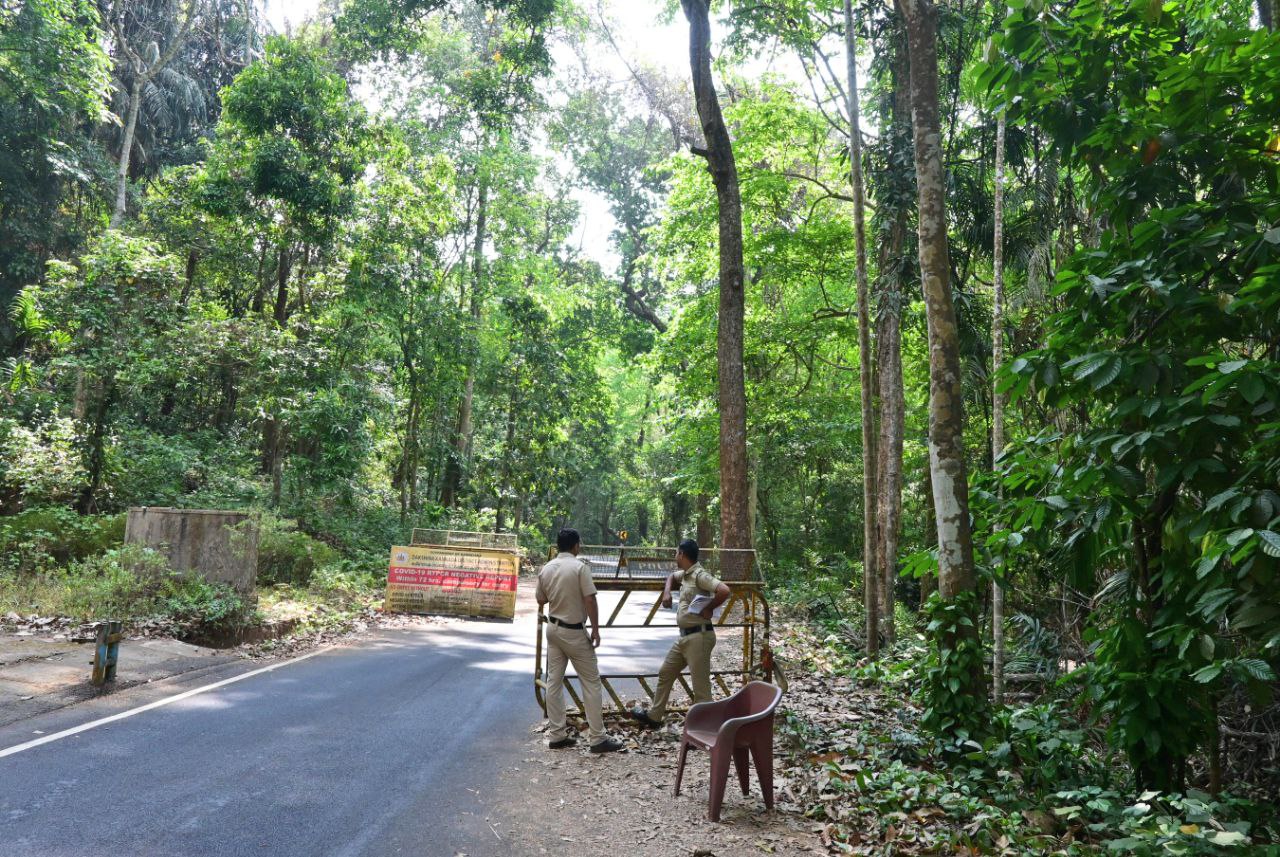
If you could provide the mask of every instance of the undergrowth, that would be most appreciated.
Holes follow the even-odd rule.
[[[1272,804],[1189,789],[1184,795],[1138,790],[1125,759],[1107,746],[1103,724],[1089,722],[1065,683],[1052,684],[1038,700],[993,708],[982,727],[942,744],[925,727],[925,689],[932,671],[924,631],[913,616],[898,615],[898,641],[873,661],[863,654],[857,605],[819,578],[812,586],[775,593],[774,603],[794,621],[777,643],[793,685],[781,732],[804,784],[796,789],[803,813],[824,824],[824,839],[836,852],[878,854],[1123,854],[1146,855],[1255,853],[1280,854],[1280,817]]]
[[[38,572],[19,573],[11,571],[0,572],[0,613],[38,614],[84,620],[117,619],[158,626],[180,637],[214,636],[229,631],[251,619],[254,608],[227,585],[207,582],[199,577],[172,572],[163,556],[152,550],[136,545],[126,545],[59,567],[46,568]]]

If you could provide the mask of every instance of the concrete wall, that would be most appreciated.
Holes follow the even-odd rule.
[[[193,510],[158,507],[141,507],[129,509],[124,542],[141,544],[155,549],[166,555],[172,568],[179,571],[194,571],[210,582],[226,582],[242,595],[253,593],[257,569],[258,533],[256,524],[247,513],[215,510]]]

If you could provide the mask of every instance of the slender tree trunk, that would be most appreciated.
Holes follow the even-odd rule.
[[[401,460],[398,470],[397,478],[399,490],[401,524],[405,524],[411,504],[411,485],[417,481],[414,463],[414,450],[417,444],[416,427],[418,420],[418,387],[414,372],[410,371],[408,375],[410,394],[405,422],[404,437]]]
[[[711,50],[708,0],[680,0],[690,27],[690,63],[695,101],[707,148],[703,153],[707,159],[717,194],[719,230],[719,264],[720,284],[717,345],[718,397],[720,420],[721,546],[727,548],[751,548],[751,530],[749,516],[745,385],[743,361],[744,311],[745,299],[742,234],[742,215],[737,169],[728,130],[724,122],[711,73]],[[732,580],[734,568],[721,571]]]
[[[468,359],[465,369],[464,387],[456,424],[453,448],[446,470],[441,502],[447,509],[455,506],[461,489],[463,472],[468,453],[473,426],[472,414],[475,382],[476,360],[474,356]],[[486,176],[479,177],[476,229],[472,254],[472,284],[470,300],[470,313],[477,332],[482,313],[484,266],[484,246],[487,239],[487,206],[489,189]]]
[[[963,397],[958,328],[949,280],[950,268],[938,104],[937,9],[932,0],[898,0],[908,34],[918,209],[918,252],[927,319],[930,367],[929,453],[938,536],[938,584],[941,597],[950,600],[975,591],[972,534],[970,528],[963,428]],[[959,692],[985,697],[980,662]],[[976,628],[962,628],[960,633],[976,635]]]
[[[506,498],[510,490],[511,474],[511,458],[518,425],[517,416],[519,404],[519,377],[513,379],[509,400],[505,441],[502,464],[497,488],[498,494],[496,506],[495,529],[499,531],[504,530]]]
[[[695,538],[700,547],[711,547],[714,542],[714,534],[709,512],[710,498],[705,494],[699,494],[696,499],[697,513]]]
[[[1274,30],[1278,24],[1277,18],[1279,17],[1277,0],[1257,0],[1257,5],[1260,22],[1265,29]]]
[[[76,509],[82,514],[93,514],[98,511],[97,496],[100,488],[105,467],[105,440],[108,415],[116,397],[116,384],[113,376],[102,382],[98,391],[92,398],[92,407],[85,409],[92,412],[86,416],[92,421],[85,438],[86,447],[84,455],[86,482],[82,487],[76,502]]]
[[[142,79],[135,68],[130,89],[130,100],[123,133],[121,149],[118,161],[115,206],[109,222],[110,228],[118,228],[123,221],[127,207],[127,192],[132,148],[140,112]]]
[[[900,291],[895,273],[885,279],[886,285],[880,294],[876,342],[876,357],[880,414],[877,446],[875,567],[882,596],[881,602],[882,630],[887,640],[895,641],[894,605],[896,601],[897,555],[900,534],[905,411],[901,351]],[[907,228],[906,214],[903,210],[891,228],[890,252],[895,259],[900,256],[902,244],[900,238]]]
[[[274,308],[273,316],[277,325],[283,327],[288,318],[288,284],[291,268],[291,254],[287,243],[282,243],[278,249],[277,280],[277,293]]]
[[[1004,281],[1003,258],[1004,173],[1006,121],[1003,109],[997,119],[995,151],[993,266],[992,385],[991,443],[994,469],[998,472],[1005,446],[1004,429],[1004,395],[996,389],[1004,360]],[[1005,643],[1004,628],[1004,588],[998,579],[992,582],[992,678],[993,700],[997,705],[1003,704]],[[997,499],[1003,500],[1003,485],[997,474]]]
[[[268,252],[268,243],[264,241],[259,251],[256,284],[256,288],[251,303],[251,312],[256,315],[260,315],[263,311],[268,287],[268,279],[266,273],[266,260]]]
[[[860,110],[856,68],[856,49],[851,0],[844,0],[847,81],[846,98],[850,125],[848,146],[853,203],[859,356],[863,485],[863,567],[867,649],[873,655],[878,652],[881,634],[881,586],[876,564],[875,420],[873,410],[872,359],[866,262],[865,212],[860,131]]]
[[[199,254],[197,250],[193,248],[188,251],[185,272],[185,279],[179,302],[180,308],[185,311],[188,305],[194,286],[199,260]]]
[[[909,170],[905,174],[893,166],[889,187],[881,207],[883,216],[891,217],[888,242],[881,245],[876,338],[877,396],[880,413],[877,453],[876,568],[883,596],[881,611],[885,635],[891,642],[896,639],[895,608],[898,572],[897,557],[901,523],[903,459],[905,412],[901,349],[901,317],[905,264],[904,256],[909,226],[909,208],[903,201],[910,187]],[[886,123],[890,130],[890,164],[901,164],[910,148],[911,115],[907,50],[901,27],[895,27],[892,64],[893,97]]]

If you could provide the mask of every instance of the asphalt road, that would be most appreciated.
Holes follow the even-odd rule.
[[[517,622],[457,622],[420,629],[387,631],[152,710],[0,758],[0,857],[81,857],[86,854],[151,855],[295,855],[335,857],[390,855],[505,857],[516,853],[504,834],[502,808],[492,799],[501,770],[528,753],[528,731],[541,717],[532,692],[533,615],[527,591],[523,591]],[[0,750],[262,667],[244,662],[116,694],[0,728]],[[622,641],[622,631],[606,641],[603,661],[617,669],[642,664],[654,670],[668,641],[661,636]]]

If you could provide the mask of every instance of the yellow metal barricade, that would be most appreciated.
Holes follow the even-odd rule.
[[[754,550],[703,548],[698,555],[702,566],[729,586],[730,594],[715,621],[717,629],[741,629],[740,664],[712,670],[712,680],[719,693],[727,696],[750,680],[782,681],[769,646],[770,618],[764,579]],[[602,623],[603,628],[644,629],[673,639],[678,630],[674,624],[654,622],[660,608],[660,595],[668,575],[677,570],[674,548],[590,546],[584,544],[578,557],[590,566],[594,583],[599,592],[621,592],[621,597]],[[627,707],[616,683],[625,680],[635,681],[649,699],[653,698],[661,656],[651,672],[601,673],[601,682],[605,693],[619,712]],[[536,699],[544,711],[547,668],[545,637],[546,615],[540,607],[536,633],[534,686]],[[642,622],[620,622],[621,614],[633,593],[652,593],[654,600]],[[577,676],[566,676],[565,687],[579,713],[583,707]],[[686,673],[679,677],[677,687],[684,693],[686,703],[694,697]],[[672,709],[682,709],[673,695]],[[554,546],[548,553],[548,560],[557,554]]]

